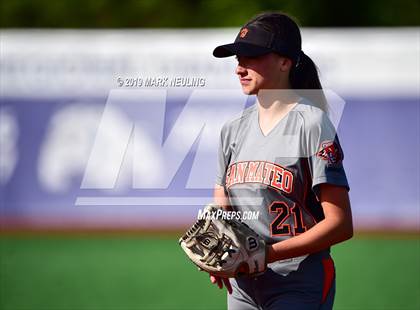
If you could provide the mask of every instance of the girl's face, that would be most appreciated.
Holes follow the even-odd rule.
[[[238,76],[244,93],[248,95],[252,95],[257,94],[260,89],[286,89],[290,88],[289,79],[289,73],[291,65],[291,60],[285,57],[283,57],[275,53],[270,53],[262,56],[254,57],[237,56],[238,63],[235,72]]]

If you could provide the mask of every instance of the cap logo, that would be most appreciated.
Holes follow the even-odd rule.
[[[243,28],[240,32],[239,36],[240,38],[244,38],[247,34],[249,30],[247,28]]]

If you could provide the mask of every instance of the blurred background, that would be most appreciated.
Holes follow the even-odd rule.
[[[211,90],[233,90],[239,88],[234,72],[235,59],[215,59],[211,53],[215,46],[233,41],[240,26],[259,12],[281,10],[294,16],[302,27],[303,49],[318,65],[324,88],[331,90],[345,101],[338,130],[345,156],[344,164],[351,188],[350,192],[356,235],[349,241],[332,248],[337,270],[337,291],[335,309],[420,309],[420,296],[419,118],[420,114],[420,3],[416,1],[353,1],[345,5],[336,1],[174,1],[149,1],[73,0],[50,1],[2,0],[0,7],[0,309],[226,309],[226,294],[211,285],[204,273],[197,272],[176,244],[180,234],[196,217],[198,208],[211,196],[215,174],[218,134],[225,119],[234,111],[229,102],[212,97]],[[112,98],[139,91],[138,96],[155,96],[147,93],[160,87],[139,87],[132,84],[148,77],[202,78],[206,81],[203,87],[168,88],[163,101],[146,106],[138,117],[149,121],[148,130],[163,139],[182,142],[164,152],[177,159],[175,171],[167,172],[169,182],[163,189],[147,190],[134,185],[136,171],[167,161],[166,157],[152,156],[137,162],[131,151],[120,154],[118,148],[132,121],[129,109],[104,109]],[[99,149],[99,163],[89,178],[86,173],[99,130],[105,142]],[[191,198],[187,204],[170,205],[161,197]],[[115,162],[124,168],[115,176]],[[201,90],[198,103],[192,93]],[[251,103],[253,98],[244,98],[245,105]],[[189,125],[179,127],[177,120]],[[102,123],[105,114],[110,122]]]

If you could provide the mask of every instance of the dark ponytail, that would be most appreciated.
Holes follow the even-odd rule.
[[[322,86],[318,74],[318,68],[309,56],[308,56],[302,51],[299,56],[297,63],[293,65],[291,69],[289,75],[289,79],[292,89],[301,90],[305,90],[296,92],[305,97],[306,97],[320,108],[326,112],[327,112],[327,102],[324,94],[322,90]],[[306,90],[321,90],[319,91],[305,91]]]
[[[323,89],[319,79],[318,74],[317,68],[315,64],[310,57],[305,54],[301,52],[298,59],[297,63],[292,66],[289,77],[292,88],[297,89]]]
[[[278,12],[266,12],[258,15],[248,22],[247,25],[257,25],[262,27],[271,32],[276,34],[276,38],[280,39],[286,43],[290,48],[290,55],[283,55],[292,59],[292,68],[289,74],[289,79],[292,89],[295,89],[298,94],[307,98],[318,107],[326,112],[327,112],[327,103],[318,74],[318,70],[317,67],[310,57],[301,50],[301,36],[299,27],[293,18],[284,13]],[[318,91],[306,91],[308,90],[320,90]]]

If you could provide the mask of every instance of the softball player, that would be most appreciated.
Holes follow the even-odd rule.
[[[259,220],[246,223],[266,240],[268,270],[260,276],[225,279],[210,275],[211,282],[228,290],[228,308],[241,310],[252,309],[332,309],[335,292],[335,267],[330,255],[330,246],[353,237],[352,218],[348,193],[349,187],[342,163],[343,155],[335,130],[326,113],[326,105],[315,64],[301,49],[301,35],[297,24],[284,13],[264,13],[249,21],[240,31],[233,43],[217,47],[212,54],[216,57],[236,56],[238,60],[236,71],[244,94],[256,95],[256,103],[223,126],[220,139],[218,172],[214,194],[216,203],[238,211],[259,211]],[[300,88],[318,90],[313,100],[301,96]],[[262,198],[262,204],[253,203],[256,197]]]

